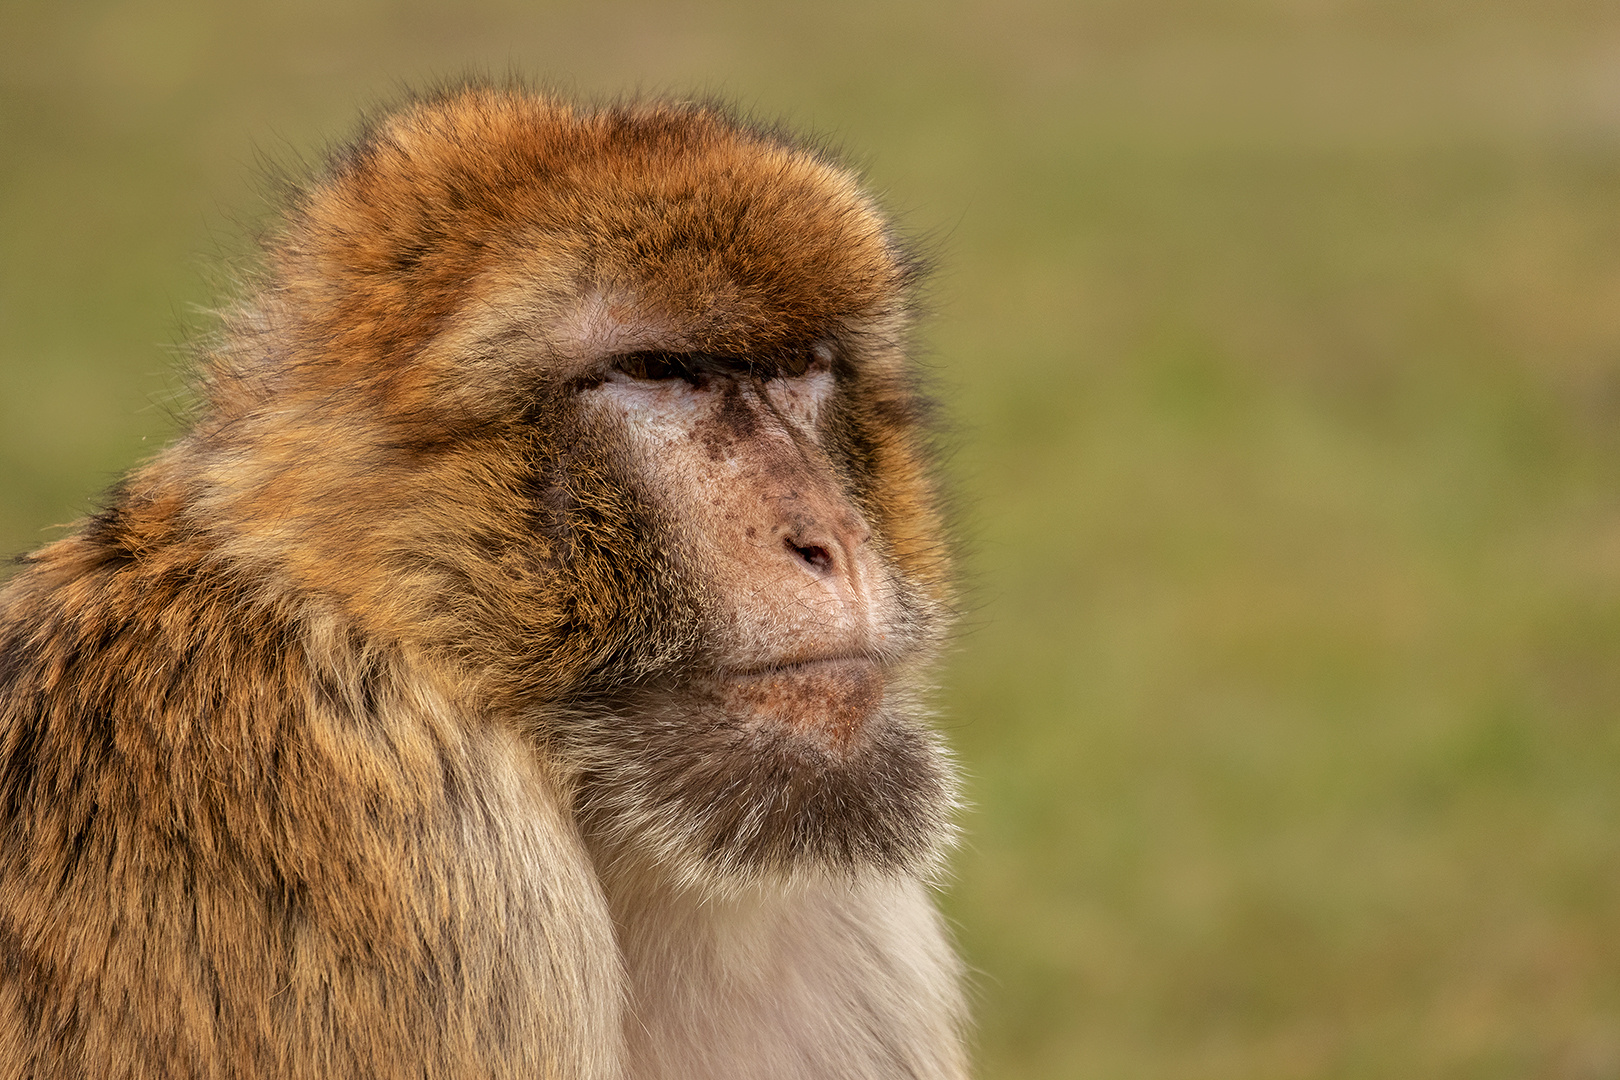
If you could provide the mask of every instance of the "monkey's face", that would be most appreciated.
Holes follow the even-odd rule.
[[[859,418],[849,409],[851,364],[828,340],[764,360],[704,353],[645,350],[615,356],[577,392],[582,413],[604,443],[615,445],[641,499],[667,574],[684,581],[700,630],[689,653],[638,684],[600,695],[567,736],[585,760],[582,808],[586,825],[619,851],[633,848],[690,881],[734,881],[814,870],[915,872],[932,859],[948,827],[951,781],[946,757],[917,717],[916,670],[932,641],[927,601],[900,571],[881,526],[863,511],[845,444],[859,441]]]
[[[745,358],[690,353],[638,352],[612,359],[600,383],[580,394],[590,414],[622,436],[639,489],[661,511],[673,557],[702,588],[709,676],[724,686],[752,686],[775,673],[792,671],[867,684],[879,659],[898,652],[903,634],[892,571],[875,542],[872,527],[850,496],[825,445],[824,427],[834,393],[833,348],[820,342],[785,364],[756,364]]]

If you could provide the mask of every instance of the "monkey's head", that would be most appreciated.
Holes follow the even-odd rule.
[[[928,464],[929,430],[905,350],[914,265],[851,174],[812,151],[708,108],[657,103],[587,111],[540,97],[475,88],[421,101],[379,121],[294,200],[286,224],[270,243],[267,280],[230,320],[193,446],[204,516],[236,561],[257,567],[268,587],[322,608],[361,637],[442,673],[490,723],[522,723],[545,752],[575,771],[581,825],[605,850],[711,886],[818,871],[908,873],[926,868],[947,832],[953,785],[947,758],[920,717],[919,690],[948,606],[948,567]]]

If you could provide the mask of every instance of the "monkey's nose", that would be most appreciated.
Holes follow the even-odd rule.
[[[814,521],[799,520],[791,525],[783,536],[784,550],[795,560],[821,576],[846,576],[856,573],[862,549],[872,536],[864,521],[848,520],[829,528]]]

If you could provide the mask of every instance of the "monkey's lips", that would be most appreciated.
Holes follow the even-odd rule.
[[[714,689],[726,713],[750,723],[775,728],[814,741],[832,752],[840,752],[848,746],[883,701],[885,682],[880,666],[865,658],[842,657],[794,663],[750,672],[726,673],[715,680]]]

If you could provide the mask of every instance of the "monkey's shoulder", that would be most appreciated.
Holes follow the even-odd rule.
[[[16,838],[58,844],[62,832],[106,831],[226,872],[232,863],[275,870],[264,880],[332,878],[332,890],[353,892],[374,874],[396,875],[398,860],[417,859],[438,887],[447,875],[481,873],[479,863],[554,863],[576,877],[584,855],[553,835],[571,836],[560,784],[514,724],[474,713],[445,674],[359,632],[316,598],[298,598],[182,551],[112,556],[89,530],[37,551],[0,593],[0,821]]]
[[[617,1040],[617,981],[610,919],[561,790],[514,728],[466,714],[430,683],[411,683],[405,660],[298,611],[278,610],[245,582],[173,553],[114,557],[84,533],[37,552],[0,594],[0,1044],[56,1054],[95,1046],[139,1075],[187,1075],[226,1059],[279,1076],[289,1061],[341,1075],[401,1075],[458,1052],[483,1075],[595,1075],[590,1062],[545,1058],[559,1048],[588,1057]],[[83,1075],[90,1061],[31,1059],[29,1075]],[[379,996],[391,1002],[389,1032],[356,1022]],[[448,994],[483,1006],[443,1015]],[[30,1033],[48,1029],[66,1034],[49,1045]],[[128,1001],[148,1003],[130,1022]]]

